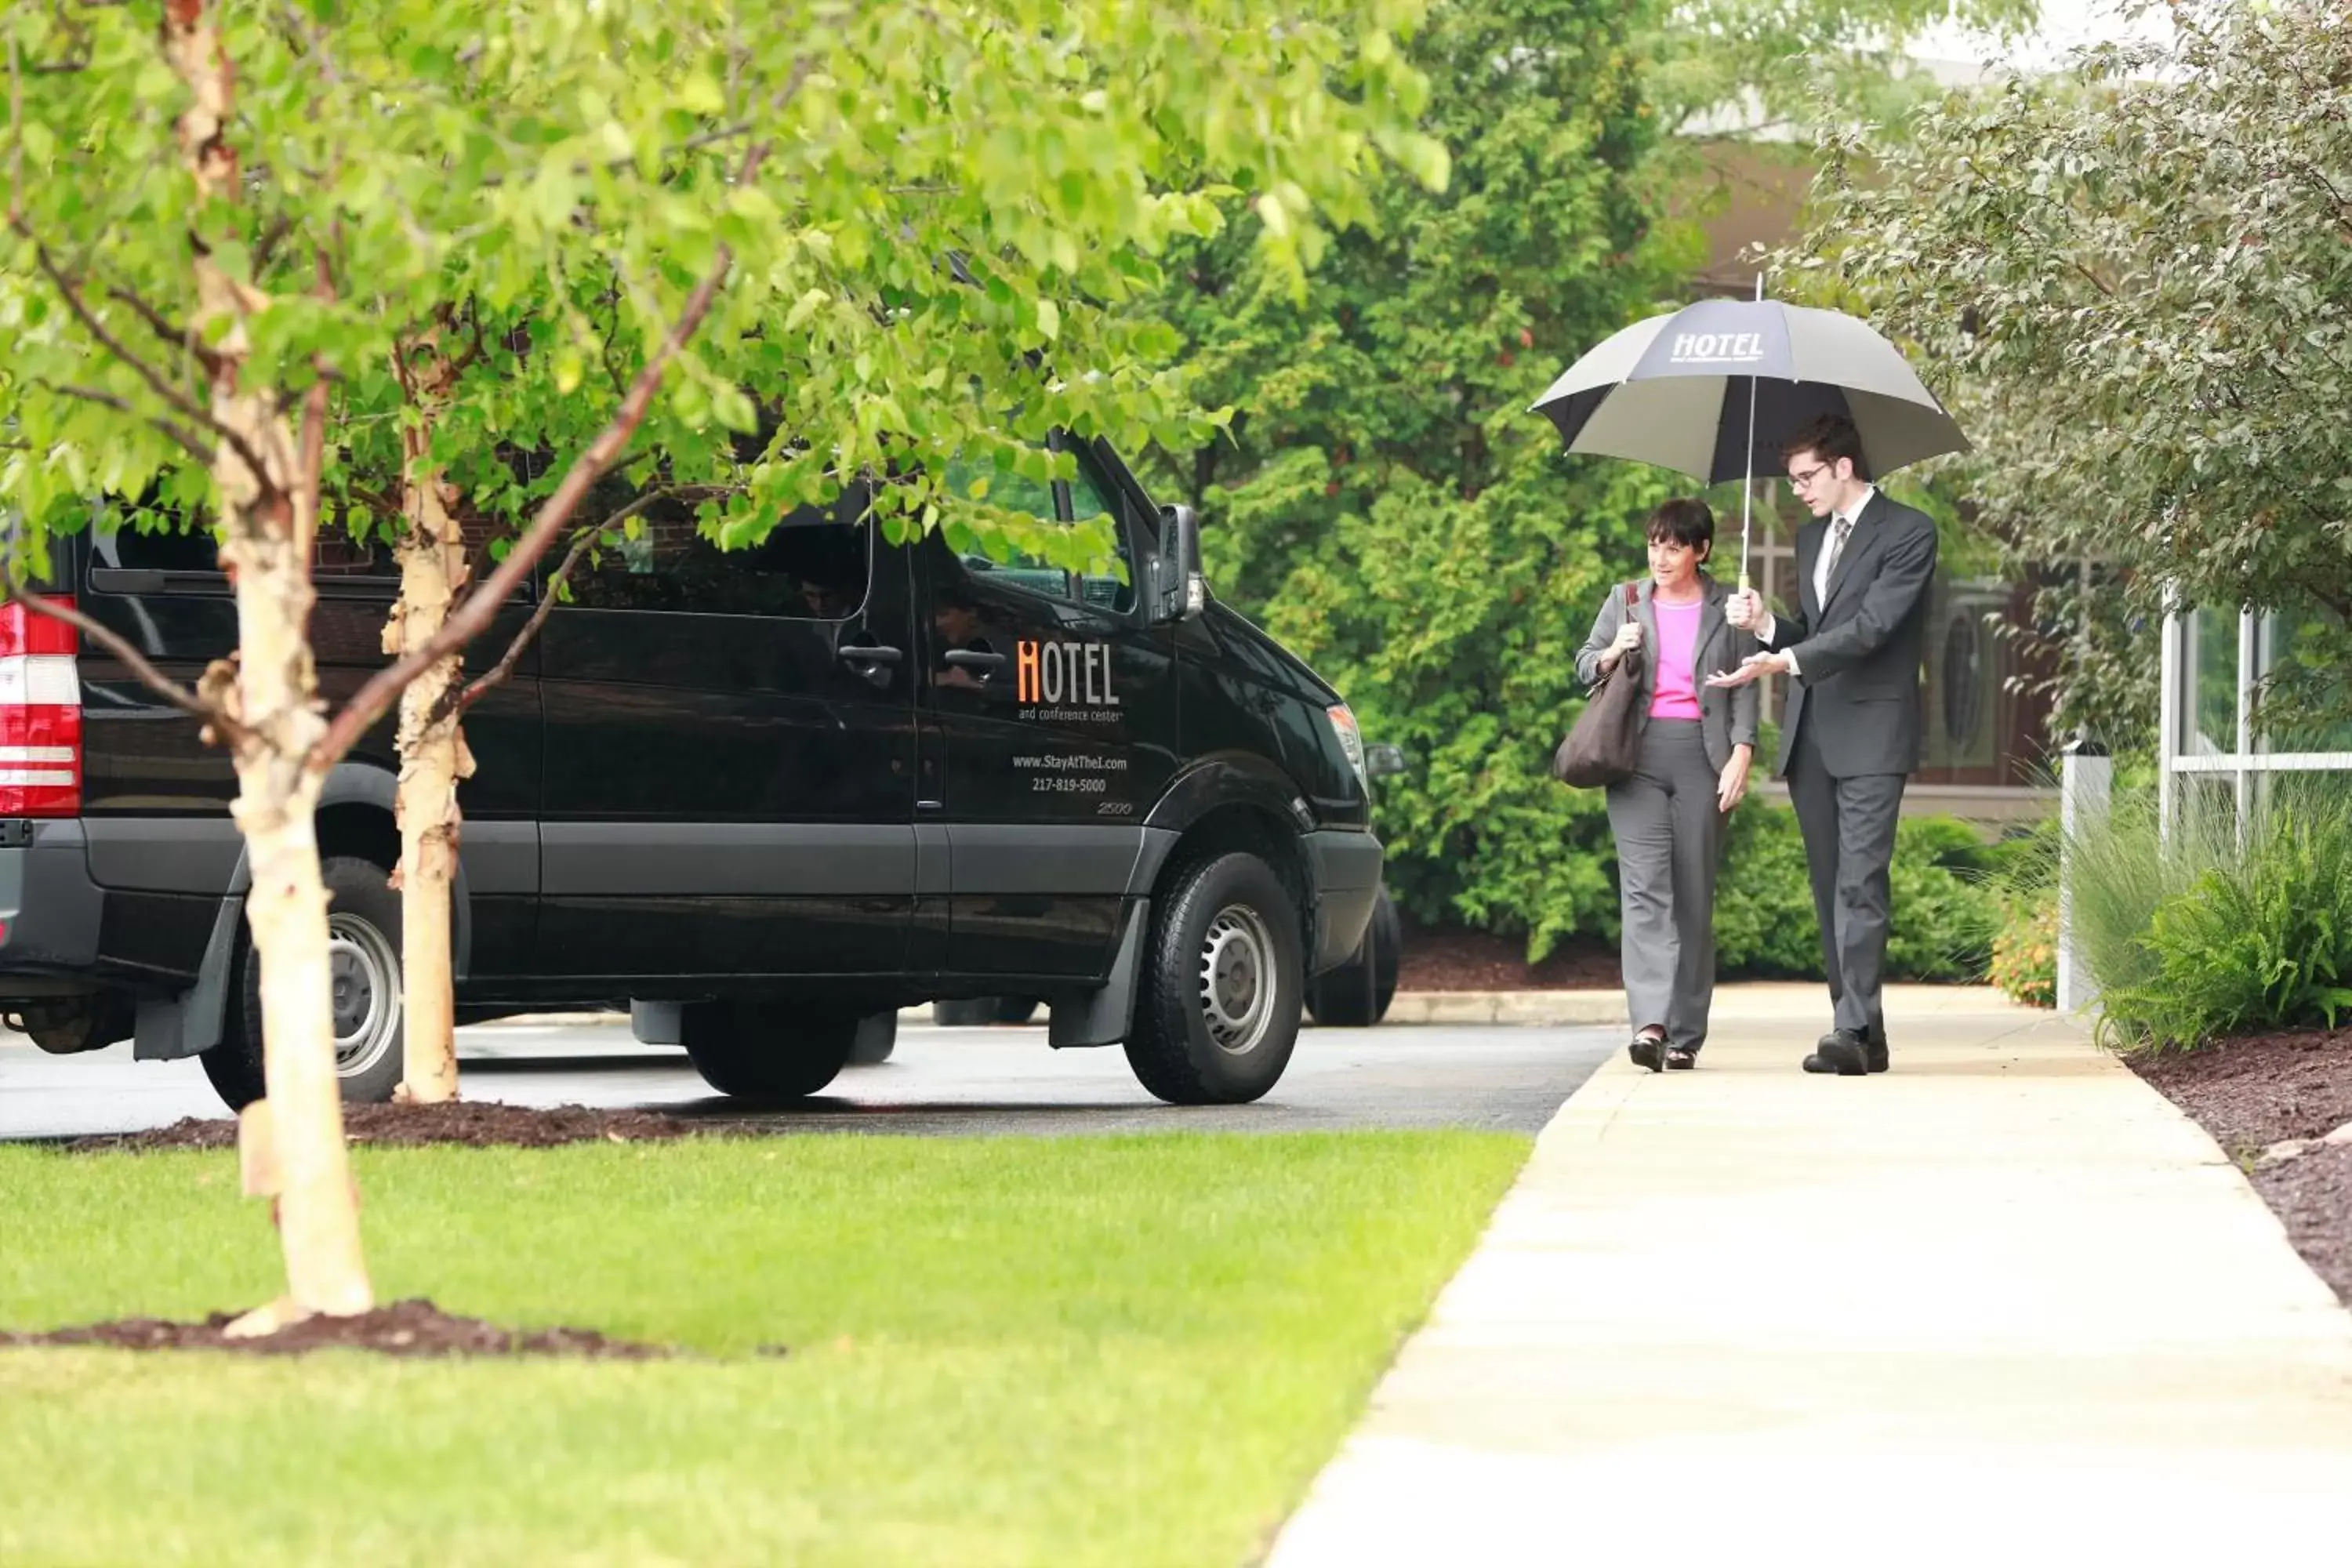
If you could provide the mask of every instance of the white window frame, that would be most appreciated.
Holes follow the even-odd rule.
[[[2182,795],[2178,781],[2184,777],[2228,776],[2231,781],[2238,832],[2245,832],[2258,774],[2352,771],[2352,752],[2280,752],[2263,750],[2252,726],[2254,697],[2268,671],[2263,668],[2263,622],[2272,613],[2249,608],[2239,611],[2232,749],[2226,752],[2187,752],[2182,745],[2187,719],[2195,710],[2197,674],[2191,644],[2190,611],[2180,608],[2177,593],[2168,591],[2161,633],[2158,766],[2159,828],[2168,843],[2178,825]]]

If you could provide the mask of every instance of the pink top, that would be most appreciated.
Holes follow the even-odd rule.
[[[1702,717],[1696,685],[1696,640],[1705,603],[1703,599],[1681,605],[1654,600],[1651,605],[1658,631],[1654,695],[1649,715],[1652,719],[1697,721]]]

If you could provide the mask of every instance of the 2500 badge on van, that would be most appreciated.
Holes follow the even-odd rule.
[[[1122,1045],[1141,1083],[1171,1102],[1246,1102],[1275,1085],[1293,1051],[1308,981],[1357,952],[1381,881],[1360,740],[1348,707],[1300,661],[1205,593],[1191,513],[1156,506],[1107,444],[1072,442],[1076,479],[993,492],[1053,525],[1108,518],[1118,562],[1099,574],[957,552],[936,532],[908,547],[883,541],[859,492],[784,519],[759,549],[723,555],[677,511],[579,575],[510,679],[470,712],[463,849],[453,914],[460,1020],[629,1005],[642,1039],[677,1043],[719,1091],[782,1100],[822,1090],[867,1027],[910,1003],[1014,993],[1047,1000],[1055,1047]],[[240,918],[246,877],[229,762],[121,667],[56,624],[0,605],[0,1008],[47,1050],[74,1052],[132,1038],[141,1058],[195,1057],[233,1107],[261,1093],[257,970]],[[388,721],[332,773],[316,825],[331,895],[338,1058],[348,1098],[385,1099],[401,1076],[401,989],[392,731]],[[208,540],[101,526],[59,545],[49,584],[184,681],[236,647],[235,605]],[[388,560],[322,542],[313,635],[325,695],[344,698],[381,662],[381,626],[398,584]],[[483,646],[502,648],[532,610],[527,596],[508,606]]]

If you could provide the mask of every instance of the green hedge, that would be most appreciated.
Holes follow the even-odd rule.
[[[1885,978],[1892,981],[1967,982],[1982,979],[2003,912],[1993,881],[2007,852],[1987,847],[1974,827],[1951,817],[1906,817],[1900,822],[1891,875],[1893,918]],[[1751,799],[1735,811],[1717,895],[1716,920],[1719,970],[1727,976],[1822,979],[1818,923],[1811,893],[1803,847],[1794,813],[1785,806]]]

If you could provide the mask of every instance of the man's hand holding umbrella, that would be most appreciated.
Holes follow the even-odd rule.
[[[1737,669],[1709,676],[1705,683],[1713,689],[1727,689],[1744,686],[1768,675],[1786,675],[1794,673],[1793,662],[1789,654],[1767,651],[1748,656]],[[1758,593],[1749,587],[1736,591],[1725,603],[1725,615],[1729,624],[1739,630],[1755,632],[1769,626],[1769,619]]]

